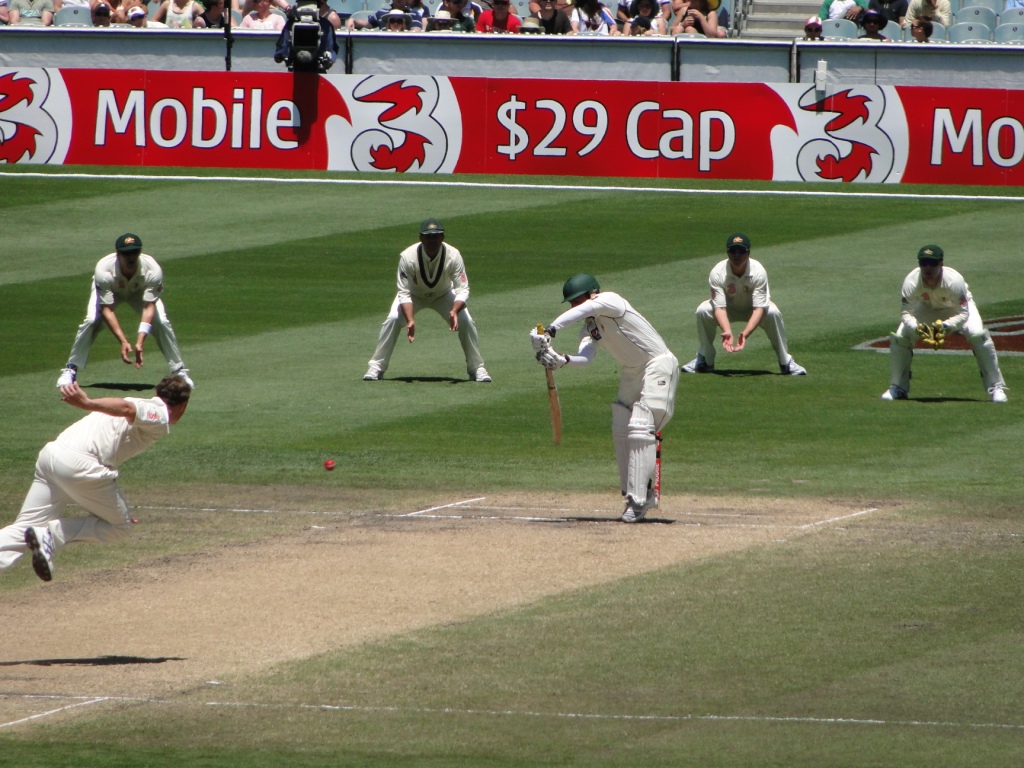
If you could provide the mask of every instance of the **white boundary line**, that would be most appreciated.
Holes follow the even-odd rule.
[[[45,712],[33,715],[17,720],[6,723],[0,723],[0,729],[11,727],[55,714],[72,709],[98,703],[105,701],[110,700],[110,697],[96,697],[86,701],[82,701]],[[56,699],[61,697],[52,697]]]
[[[847,515],[836,517],[799,526],[798,529],[806,529],[818,526],[862,516],[878,511],[877,507],[865,510],[864,510]]]
[[[476,502],[485,500],[487,497],[476,497],[478,498],[469,499],[436,506],[425,509],[403,514],[392,516],[399,517],[410,517],[423,515],[427,515],[428,513],[444,509],[455,508]]]
[[[681,722],[689,721],[722,722],[791,723],[829,725],[868,725],[898,727],[931,727],[1006,730],[1024,730],[1024,723],[986,723],[916,720],[891,720],[867,718],[751,715],[661,715],[549,712],[526,710],[502,710],[385,706],[371,706],[319,704],[272,704],[252,702],[235,702],[205,701],[200,706],[215,708],[289,709],[325,712],[380,712],[503,717],[529,717],[533,718]],[[74,708],[107,701],[125,703],[189,706],[191,701],[119,696],[90,697],[70,695],[6,694],[0,693],[0,699],[11,698],[65,700],[87,699],[70,705],[1,725],[0,728],[19,724]]]
[[[853,192],[798,190],[735,190],[622,186],[608,185],[497,183],[486,182],[419,180],[310,178],[172,175],[14,172],[0,172],[0,177],[107,180],[148,180],[182,182],[310,184],[348,186],[365,185],[401,185],[433,187],[567,191],[628,192],[687,195],[747,195],[791,197],[831,197],[846,196],[856,198],[889,199],[920,199],[962,201],[990,200],[996,202],[1024,202],[1024,196],[878,192]]]

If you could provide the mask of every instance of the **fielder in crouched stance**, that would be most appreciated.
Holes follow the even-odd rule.
[[[91,413],[70,426],[40,451],[35,468],[35,477],[16,521],[0,531],[0,570],[10,568],[27,549],[32,552],[33,568],[41,579],[49,582],[53,577],[55,552],[71,542],[114,543],[127,537],[132,521],[127,503],[117,485],[118,468],[122,463],[145,450],[170,430],[185,412],[192,389],[181,376],[168,375],[158,383],[154,398],[91,398],[74,382],[60,388],[64,402]],[[71,501],[83,508],[89,516],[65,518],[59,517]]]
[[[622,367],[617,400],[612,405],[612,429],[622,492],[626,499],[623,522],[640,521],[654,503],[653,484],[656,460],[656,435],[672,418],[680,365],[654,327],[622,297],[612,292],[601,292],[598,282],[591,274],[576,274],[563,285],[563,302],[569,302],[571,307],[548,326],[544,335],[532,329],[531,338],[538,361],[547,368],[556,369],[565,365],[580,366],[590,364],[600,347],[606,348]],[[575,355],[561,354],[552,349],[551,342],[559,330],[583,320],[578,351]]]
[[[459,250],[445,243],[444,227],[439,220],[431,218],[421,222],[419,242],[405,249],[400,255],[397,279],[398,292],[381,329],[377,346],[362,380],[373,381],[382,379],[403,326],[410,344],[415,340],[415,315],[420,309],[430,308],[445,318],[451,331],[457,332],[465,356],[469,380],[481,383],[491,382],[479,349],[479,339],[477,329],[467,307],[470,289],[462,255]]]
[[[954,269],[944,266],[944,252],[938,245],[926,245],[918,251],[918,267],[908,274],[902,286],[900,326],[890,335],[890,386],[882,395],[882,400],[907,400],[910,384],[913,349],[918,339],[923,338],[934,348],[940,347],[947,333],[961,333],[971,346],[979,368],[985,389],[994,403],[1006,402],[1005,385],[1000,369],[995,346],[978,310],[963,276]]]

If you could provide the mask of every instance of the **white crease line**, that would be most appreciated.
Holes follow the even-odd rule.
[[[342,186],[403,185],[418,187],[437,187],[505,190],[509,189],[587,192],[637,192],[682,195],[727,195],[793,197],[840,197],[886,199],[1015,202],[1024,202],[1024,197],[1005,195],[929,194],[885,192],[871,192],[756,189],[715,189],[565,184],[545,184],[418,180],[255,177],[235,176],[217,176],[79,173],[0,172],[0,177],[15,177],[69,179],[137,180],[183,182],[256,183],[332,185]]]
[[[206,701],[201,706],[265,709],[289,709],[350,712],[383,712],[458,715],[501,716],[515,716],[560,719],[580,719],[634,721],[663,721],[678,722],[689,721],[777,723],[800,723],[830,725],[862,725],[1015,730],[1024,730],[1024,724],[913,720],[891,720],[868,718],[750,715],[662,715],[544,712],[528,710],[501,710],[383,706],[334,705],[330,704],[278,704],[270,703]],[[192,701],[118,696],[91,697],[72,695],[55,695],[0,693],[0,698],[51,699],[65,700],[87,699],[72,705],[0,726],[17,724],[75,707],[107,701],[149,704],[188,706]]]
[[[422,510],[421,510],[394,516],[401,517],[410,517],[424,515],[428,513],[444,509],[455,508],[476,502],[485,500],[487,497],[480,497],[456,502],[448,504],[436,506]]]
[[[79,702],[45,712],[29,716],[18,720],[5,723],[0,723],[0,729],[14,726],[52,715],[72,709],[106,701],[109,697],[100,697],[84,701]]]
[[[813,527],[858,517],[878,511],[877,507],[865,510],[864,510],[851,514],[828,519],[799,526],[799,529],[805,529]]]

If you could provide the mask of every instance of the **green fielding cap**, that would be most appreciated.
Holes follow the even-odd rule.
[[[751,246],[749,238],[745,234],[738,232],[731,235],[727,238],[726,245],[727,251],[730,247],[741,246],[749,251]]]
[[[122,253],[139,252],[142,248],[142,241],[137,235],[130,233],[125,233],[116,239],[115,250]]]
[[[919,250],[918,255],[918,260],[927,259],[939,260],[940,262],[944,260],[944,253],[942,248],[936,245],[926,245]]]
[[[597,280],[594,276],[587,273],[580,273],[569,278],[563,285],[563,303],[571,301],[581,296],[600,291],[600,287]]]
[[[444,234],[444,228],[440,221],[435,218],[430,218],[423,221],[421,225],[420,232],[421,235],[437,234]]]

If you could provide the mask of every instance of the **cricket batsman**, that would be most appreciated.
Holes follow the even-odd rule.
[[[623,522],[633,523],[642,520],[655,501],[653,490],[656,461],[657,434],[672,418],[680,365],[655,328],[621,296],[612,292],[602,292],[594,275],[582,273],[570,277],[563,286],[563,301],[571,307],[548,325],[543,334],[531,328],[531,338],[536,357],[540,364],[553,371],[564,366],[585,366],[592,362],[599,348],[605,348],[622,367],[617,399],[612,405],[612,430],[620,478],[620,489],[625,498],[625,509],[621,518]],[[552,341],[560,330],[582,321],[578,351],[574,355],[558,353],[552,346]]]

